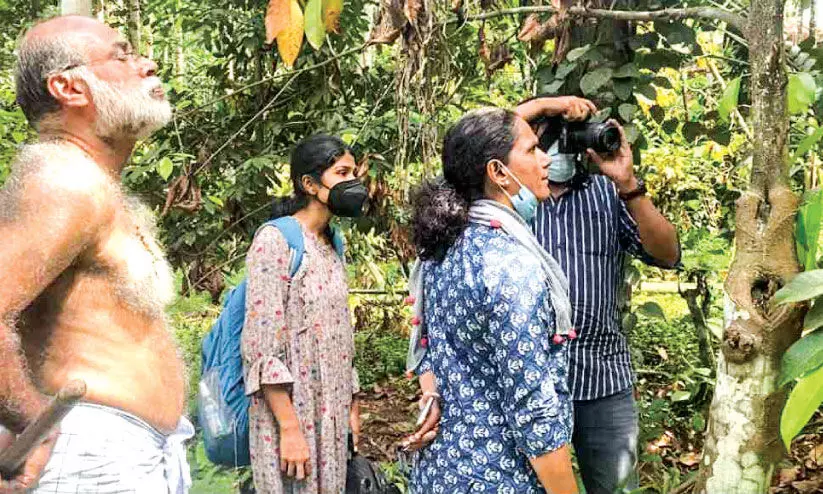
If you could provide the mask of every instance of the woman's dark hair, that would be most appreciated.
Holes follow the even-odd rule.
[[[421,259],[434,259],[441,262],[448,250],[467,225],[469,204],[484,197],[487,162],[497,159],[508,165],[508,157],[515,140],[514,126],[517,116],[510,111],[498,108],[484,108],[468,113],[449,129],[445,137],[442,154],[443,176],[423,183],[416,190],[412,198],[412,227],[413,241]]]
[[[294,191],[291,196],[275,198],[272,204],[272,219],[292,215],[307,205],[310,197],[304,191],[302,183],[302,176],[309,175],[319,181],[323,172],[329,168],[347,153],[353,154],[350,148],[338,137],[325,134],[318,134],[307,138],[298,143],[292,153],[290,163],[290,176]]]

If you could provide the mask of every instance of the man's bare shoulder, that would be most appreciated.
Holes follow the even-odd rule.
[[[89,222],[96,222],[108,217],[119,194],[119,189],[100,167],[81,151],[73,146],[53,144],[34,144],[23,147],[12,166],[12,171],[0,194],[0,210],[5,220],[19,219],[31,214],[48,216],[51,211],[59,210],[61,215],[85,217]]]

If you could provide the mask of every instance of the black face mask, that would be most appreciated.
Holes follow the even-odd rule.
[[[328,206],[333,215],[344,217],[359,217],[362,213],[363,206],[368,197],[368,192],[365,186],[357,179],[353,179],[346,181],[340,182],[329,189]]]

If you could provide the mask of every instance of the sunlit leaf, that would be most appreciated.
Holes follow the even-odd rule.
[[[311,46],[318,51],[322,46],[326,36],[326,30],[323,19],[323,0],[308,0],[305,9],[305,30],[306,38]]]
[[[730,114],[734,111],[738,104],[741,79],[742,78],[738,77],[728,83],[719,102],[718,109],[719,116],[722,121],[728,121]]]
[[[168,180],[172,173],[174,167],[173,163],[170,158],[164,156],[158,163],[156,167],[156,171],[164,180]]]
[[[782,288],[775,294],[774,299],[777,303],[785,303],[802,301],[811,299],[823,294],[823,269],[803,272],[795,276],[787,285]]]
[[[783,354],[781,365],[781,372],[778,385],[782,386],[792,381],[808,374],[823,365],[823,331],[815,331],[805,336],[796,342]]]
[[[816,84],[814,79],[810,73],[802,72],[803,73],[790,74],[787,89],[787,95],[788,109],[791,114],[797,114],[805,112],[815,100]]]
[[[794,161],[799,158],[806,154],[823,136],[823,126],[816,129],[813,133],[805,137],[798,146],[793,156],[792,161]]]
[[[781,415],[780,428],[781,436],[787,449],[790,449],[791,441],[804,427],[823,401],[823,366],[816,371],[800,380],[791,392]]]
[[[804,330],[814,330],[823,327],[823,296],[816,298],[813,306],[806,315],[804,321]]]
[[[298,56],[302,45],[304,32],[304,25],[303,14],[297,0],[291,0],[290,13],[290,19],[288,24],[277,36],[277,44],[280,55],[285,65],[290,68],[293,67],[294,63]]]

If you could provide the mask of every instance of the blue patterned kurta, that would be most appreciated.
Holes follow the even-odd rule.
[[[536,274],[542,272],[539,260],[504,231],[470,223],[440,264],[429,261],[423,267],[424,312],[430,346],[418,372],[433,370],[443,402],[439,434],[434,442],[418,454],[411,476],[411,492],[423,494],[485,492],[520,494],[543,491],[528,460],[559,448],[570,441],[573,420],[567,381],[568,352],[566,343],[553,345],[554,317],[546,281]]]

